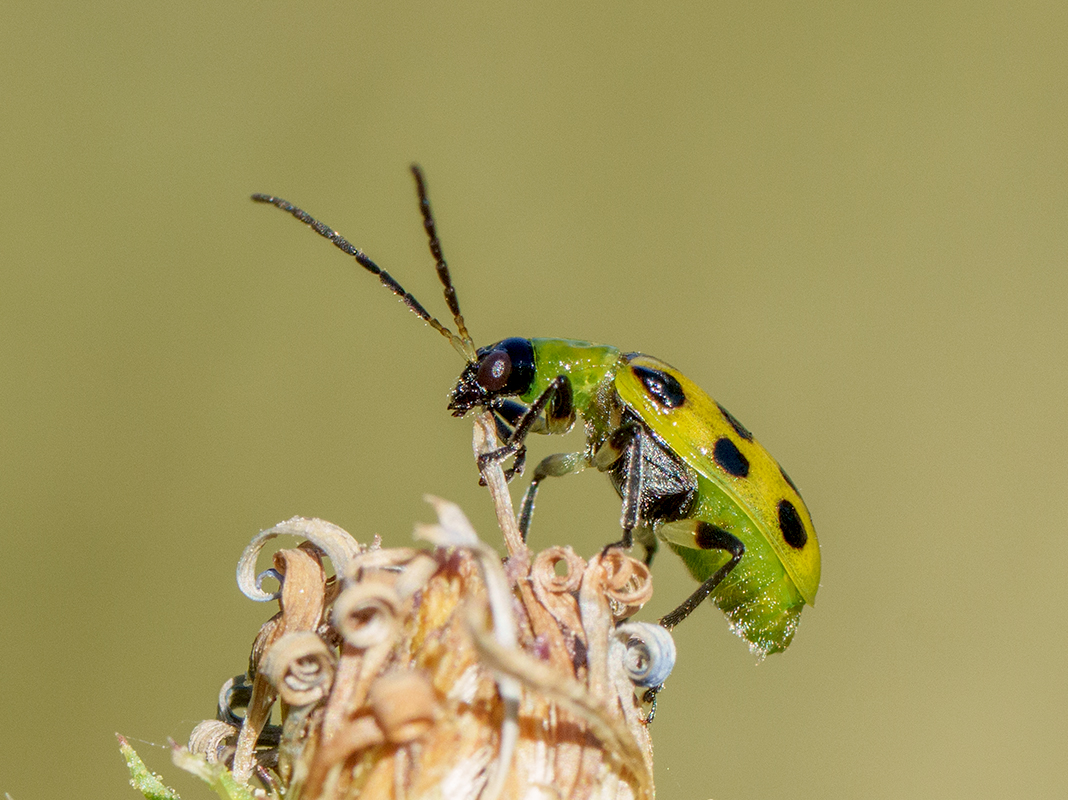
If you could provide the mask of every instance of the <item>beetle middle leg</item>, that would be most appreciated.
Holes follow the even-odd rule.
[[[621,547],[629,550],[633,545],[633,529],[639,525],[643,487],[642,428],[634,422],[621,425],[609,436],[593,456],[593,464],[600,470],[612,473],[614,482],[622,500],[620,523],[623,530],[623,538],[619,541],[606,545],[602,552],[614,547]]]
[[[536,497],[541,481],[548,477],[559,477],[580,472],[586,468],[587,462],[584,452],[553,454],[543,459],[536,467],[530,484],[524,494],[521,504],[518,520],[518,525],[522,538],[526,541],[533,512]]]
[[[638,420],[630,419],[613,431],[593,456],[593,464],[608,474],[622,501],[620,524],[624,535],[621,541],[611,546],[630,547],[636,539],[645,549],[645,564],[650,565],[657,548],[656,538],[650,529],[656,525],[685,518],[691,512],[697,493],[697,480],[693,470],[648,431]]]

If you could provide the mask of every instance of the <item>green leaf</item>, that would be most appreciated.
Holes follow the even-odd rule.
[[[147,800],[180,800],[179,793],[164,784],[160,776],[149,771],[134,749],[123,736],[116,734],[119,741],[120,749],[131,775],[131,785],[143,794]]]
[[[256,795],[248,784],[242,783],[235,779],[232,773],[221,764],[209,764],[203,756],[191,754],[186,748],[176,746],[172,752],[172,759],[175,765],[200,778],[206,783],[224,800],[256,800]]]

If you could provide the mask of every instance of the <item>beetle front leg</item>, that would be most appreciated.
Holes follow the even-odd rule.
[[[570,380],[565,376],[560,374],[554,379],[517,420],[511,434],[501,448],[478,456],[478,468],[481,473],[489,463],[500,462],[512,456],[516,456],[516,462],[510,470],[506,470],[506,477],[509,481],[517,474],[521,474],[525,456],[525,440],[540,415],[549,407],[545,417],[548,433],[563,433],[569,429],[575,418]]]

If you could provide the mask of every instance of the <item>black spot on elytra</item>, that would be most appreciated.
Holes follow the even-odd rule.
[[[785,480],[795,492],[797,492],[800,497],[800,492],[790,477],[782,467],[783,466],[779,465],[780,472],[782,476]]]
[[[638,365],[631,365],[632,373],[636,376],[656,402],[664,408],[672,409],[680,407],[686,400],[685,394],[677,379],[664,371]]]
[[[752,441],[753,437],[752,433],[743,425],[728,411],[718,402],[716,404],[720,411],[739,436],[748,441]]]
[[[724,470],[735,477],[747,477],[749,469],[749,463],[746,457],[740,452],[735,444],[728,437],[721,437],[715,443],[713,450],[714,461]]]
[[[791,547],[799,550],[803,548],[807,542],[807,535],[800,517],[795,507],[787,500],[781,500],[778,505],[779,525],[785,541]]]

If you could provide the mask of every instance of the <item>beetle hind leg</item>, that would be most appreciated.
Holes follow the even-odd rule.
[[[702,550],[723,550],[732,557],[702,583],[682,604],[659,620],[659,624],[670,630],[680,623],[709,596],[738,564],[745,552],[745,547],[742,541],[728,531],[718,526],[699,520],[688,520],[694,525],[693,534],[697,547]]]

